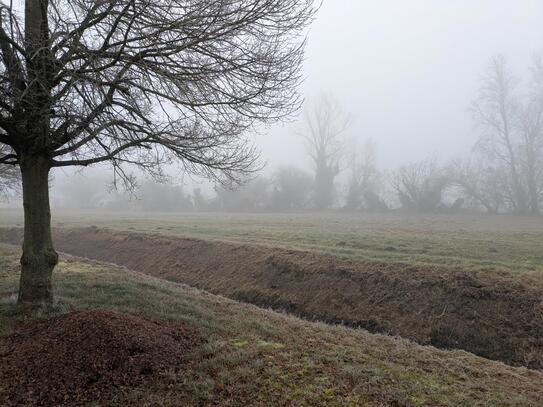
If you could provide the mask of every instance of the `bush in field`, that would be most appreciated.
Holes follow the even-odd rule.
[[[371,211],[381,211],[387,209],[387,204],[379,197],[379,192],[381,181],[381,174],[376,165],[376,151],[374,142],[370,139],[367,139],[362,147],[355,144],[351,150],[349,166],[350,174],[347,186],[347,193],[345,205],[345,210],[356,210],[363,209]]]
[[[151,181],[148,181],[143,184],[139,193],[140,197],[138,201],[137,206],[146,211],[170,211],[189,210],[194,209],[190,195],[186,194],[181,186],[160,183],[156,183]]]
[[[438,209],[442,204],[442,200],[445,190],[450,184],[450,180],[440,168],[432,161],[427,160],[401,167],[392,175],[392,185],[400,202],[402,209],[406,210],[427,211],[432,211]]]
[[[192,195],[192,201],[194,209],[198,211],[205,210],[207,209],[207,203],[205,197],[204,197],[200,188],[194,188]]]
[[[483,208],[489,213],[497,213],[503,211],[507,211],[512,209],[512,200],[508,196],[508,175],[505,168],[477,159],[476,160],[456,161],[450,166],[449,172],[452,184],[460,188],[461,193],[469,206],[475,209]]]
[[[275,210],[287,210],[307,208],[309,204],[311,193],[313,186],[313,181],[311,175],[301,169],[294,167],[282,167],[277,170],[273,177],[273,190],[271,198],[271,208]]]
[[[215,210],[238,211],[256,211],[266,209],[269,205],[271,184],[267,178],[262,177],[258,177],[237,188],[230,188],[220,185],[215,187],[216,196],[210,204],[210,208]]]

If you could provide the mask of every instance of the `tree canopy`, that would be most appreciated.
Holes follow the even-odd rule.
[[[10,164],[18,163],[20,154],[42,151],[51,158],[51,167],[91,164],[109,160],[118,170],[121,163],[133,163],[154,173],[159,169],[157,165],[179,159],[186,170],[207,176],[232,178],[253,168],[257,153],[244,135],[256,124],[280,119],[296,111],[301,101],[297,91],[305,42],[303,30],[311,20],[314,10],[311,0],[190,0],[151,1],[147,0],[27,0],[24,14],[3,4],[0,32],[2,59],[0,66],[0,142],[12,147],[16,153],[3,155],[0,162]],[[42,123],[40,135],[36,135],[35,123]]]
[[[123,164],[133,164],[153,174],[161,174],[163,164],[179,162],[186,172],[205,176],[222,182],[235,181],[254,170],[258,156],[247,135],[259,125],[279,120],[295,112],[301,104],[298,88],[305,43],[305,30],[316,10],[311,0],[24,0],[24,10],[0,1],[0,147],[0,165],[19,166],[21,171],[25,222],[19,302],[35,304],[52,303],[51,274],[58,260],[51,238],[48,174],[52,168],[110,162],[118,175],[128,181]]]

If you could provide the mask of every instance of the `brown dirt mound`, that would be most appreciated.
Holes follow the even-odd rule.
[[[114,231],[90,227],[70,230],[56,230],[54,238],[58,249],[73,255],[111,262],[154,276],[191,285],[238,300],[293,313],[306,318],[364,328],[370,331],[391,334],[445,349],[456,348],[513,365],[543,370],[543,274],[518,274],[502,272],[480,272],[442,267],[420,266],[371,262],[352,262],[325,255],[291,250]],[[0,229],[0,240],[17,244],[21,238],[20,229]]]
[[[81,405],[92,401],[98,405],[122,393],[123,388],[134,388],[149,382],[160,373],[168,369],[183,369],[185,358],[194,341],[185,328],[178,326],[168,326],[137,317],[106,310],[71,312],[53,319],[31,324],[0,340],[0,382],[2,405],[33,405],[40,406],[63,405]]]

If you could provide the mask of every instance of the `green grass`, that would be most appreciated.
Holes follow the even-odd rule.
[[[206,341],[197,347],[190,356],[187,371],[180,374],[165,372],[158,384],[127,397],[143,397],[148,405],[221,405],[364,406],[389,405],[412,406],[540,406],[543,373],[509,367],[459,351],[448,352],[420,346],[406,341],[345,328],[307,322],[215,296],[191,288],[100,263],[62,260],[57,269],[54,281],[58,301],[53,312],[60,313],[75,309],[106,308],[171,321],[183,322]],[[20,322],[32,317],[21,314],[14,304],[18,278],[18,253],[6,246],[0,246],[0,334],[7,334]],[[35,315],[31,318],[43,318],[49,315]]]
[[[93,225],[131,231],[158,233],[168,235],[287,247],[326,253],[349,259],[422,264],[457,266],[467,269],[501,269],[520,272],[533,271],[543,271],[543,217],[452,215],[403,215],[396,213],[382,214],[303,213],[281,214],[183,213],[162,213],[77,211],[53,210],[53,222],[55,226],[68,227]],[[0,210],[0,227],[22,225],[21,211]]]

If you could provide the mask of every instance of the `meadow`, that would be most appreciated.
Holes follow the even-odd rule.
[[[290,248],[329,254],[347,259],[411,264],[446,265],[477,270],[503,270],[516,272],[543,271],[543,217],[526,217],[509,215],[433,214],[415,214],[389,213],[377,214],[325,212],[319,213],[209,213],[205,212],[165,213],[89,211],[56,209],[53,213],[53,226],[65,228],[88,226],[106,227],[119,230],[215,240]],[[0,210],[0,227],[22,226],[22,212],[15,210]]]
[[[70,356],[76,366],[79,385],[65,388],[67,394],[59,400],[60,379],[67,379],[62,359],[46,358],[57,349],[43,348],[39,358],[34,359],[48,376],[46,381],[26,377],[0,363],[0,398],[4,405],[29,404],[31,400],[47,404],[54,399],[56,405],[95,405],[97,399],[104,405],[143,406],[211,405],[234,406],[406,406],[538,406],[542,403],[540,385],[543,379],[542,373],[487,360],[462,351],[443,351],[399,339],[338,326],[308,322],[216,296],[189,287],[109,265],[65,257],[59,265],[55,276],[56,304],[48,313],[24,314],[15,306],[19,252],[11,246],[0,246],[0,358],[9,358],[9,344],[16,340],[16,347],[43,346],[43,341],[54,340],[61,348],[74,336],[72,332],[57,335],[38,321],[46,319],[57,326],[75,315],[86,319],[77,326],[89,330],[85,337],[90,340],[101,334],[96,328],[96,311],[107,309],[121,322],[131,314],[130,321],[151,319],[159,324],[178,324],[192,336],[200,339],[189,349],[183,351],[184,364],[171,366],[167,370],[146,375],[138,385],[94,388],[86,380],[86,372],[96,370],[95,375],[112,374],[89,362],[76,351]],[[40,388],[38,393],[30,394],[12,386],[14,382]],[[100,338],[119,351],[124,349],[122,340],[111,344],[112,333]],[[24,336],[30,328],[20,329],[21,324],[31,324],[31,336]],[[149,349],[142,347],[137,351],[144,355]]]
[[[106,405],[273,405],[296,406],[541,406],[541,331],[540,298],[543,291],[543,218],[438,214],[351,214],[336,212],[310,213],[160,213],[53,210],[54,236],[63,259],[54,273],[56,304],[45,313],[26,313],[16,306],[22,211],[4,209],[0,211],[0,233],[5,244],[0,246],[0,396],[6,405],[33,404],[84,405],[97,400]],[[176,358],[165,357],[171,349],[170,325],[179,328],[191,341],[178,343]],[[23,359],[35,349],[51,349],[51,343],[75,358],[71,365],[53,351],[31,360]],[[112,350],[139,358],[130,366],[111,364]],[[81,341],[107,345],[105,349],[79,348]],[[128,376],[120,371],[135,367],[145,373]],[[88,364],[89,354],[102,359],[103,365]],[[152,359],[156,365],[136,365]],[[35,389],[27,392],[13,392],[17,388]],[[287,316],[269,309],[291,312]],[[122,384],[112,387],[111,380]]]

